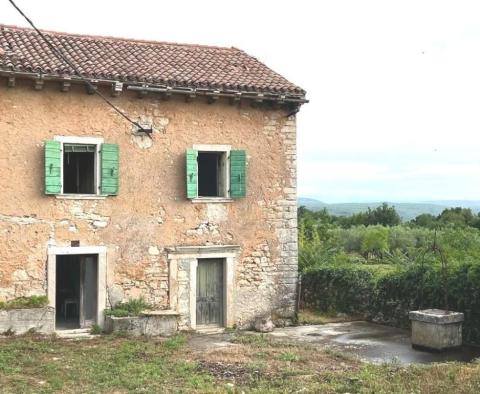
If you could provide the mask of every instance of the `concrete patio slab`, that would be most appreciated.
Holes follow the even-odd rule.
[[[233,332],[211,333],[200,332],[193,335],[189,338],[189,345],[191,349],[195,351],[202,352],[213,350],[221,348],[233,347],[237,346],[236,344],[231,342],[231,341],[234,336]]]
[[[355,322],[333,323],[322,325],[309,325],[292,327],[278,328],[268,335],[277,340],[316,345],[351,354],[367,361],[376,363],[395,362],[402,364],[439,362],[448,361],[470,361],[480,356],[480,347],[464,346],[460,349],[446,352],[434,353],[412,349],[409,331],[362,321]]]

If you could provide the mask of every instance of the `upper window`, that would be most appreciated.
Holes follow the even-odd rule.
[[[245,151],[231,150],[231,147],[226,145],[194,145],[193,149],[188,150],[186,156],[186,175],[187,197],[193,199],[220,199],[239,198],[245,196],[246,181],[245,176]]]
[[[45,148],[45,193],[61,195],[116,195],[118,191],[118,171],[119,167],[118,144],[104,144],[102,138],[78,137],[55,137],[54,141],[46,141]]]
[[[95,174],[96,166],[96,153],[97,145],[63,144],[63,194],[96,194]]]
[[[197,156],[198,170],[198,197],[227,197],[228,190],[225,188],[227,175],[225,170],[226,166],[227,156],[227,152],[203,152],[199,151]]]

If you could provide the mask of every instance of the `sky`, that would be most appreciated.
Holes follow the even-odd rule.
[[[106,0],[99,1],[15,0],[39,28],[68,32],[176,42],[238,47],[260,59],[270,67],[306,90],[309,103],[302,106],[298,118],[298,195],[328,202],[417,201],[444,200],[480,200],[480,1],[404,0],[295,0],[190,1]],[[0,0],[0,23],[27,26],[25,22],[6,0]]]

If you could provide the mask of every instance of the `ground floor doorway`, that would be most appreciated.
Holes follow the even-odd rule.
[[[98,324],[97,320],[98,302],[98,255],[94,254],[69,254],[69,255],[56,255],[55,301],[56,315],[56,329],[66,329],[85,328],[90,327],[94,324]]]
[[[196,291],[196,322],[197,326],[213,326],[222,327],[224,324],[224,259],[198,259]]]

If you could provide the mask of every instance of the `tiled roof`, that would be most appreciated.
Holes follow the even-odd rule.
[[[175,87],[204,88],[262,93],[289,94],[303,96],[306,92],[266,66],[255,58],[236,48],[229,48],[147,41],[108,37],[88,36],[42,31],[46,37],[70,59],[85,78],[119,81],[126,83],[143,83],[153,85],[164,85]],[[32,29],[0,25],[0,71],[30,72],[62,77],[73,75],[73,71],[55,56],[38,34]]]

